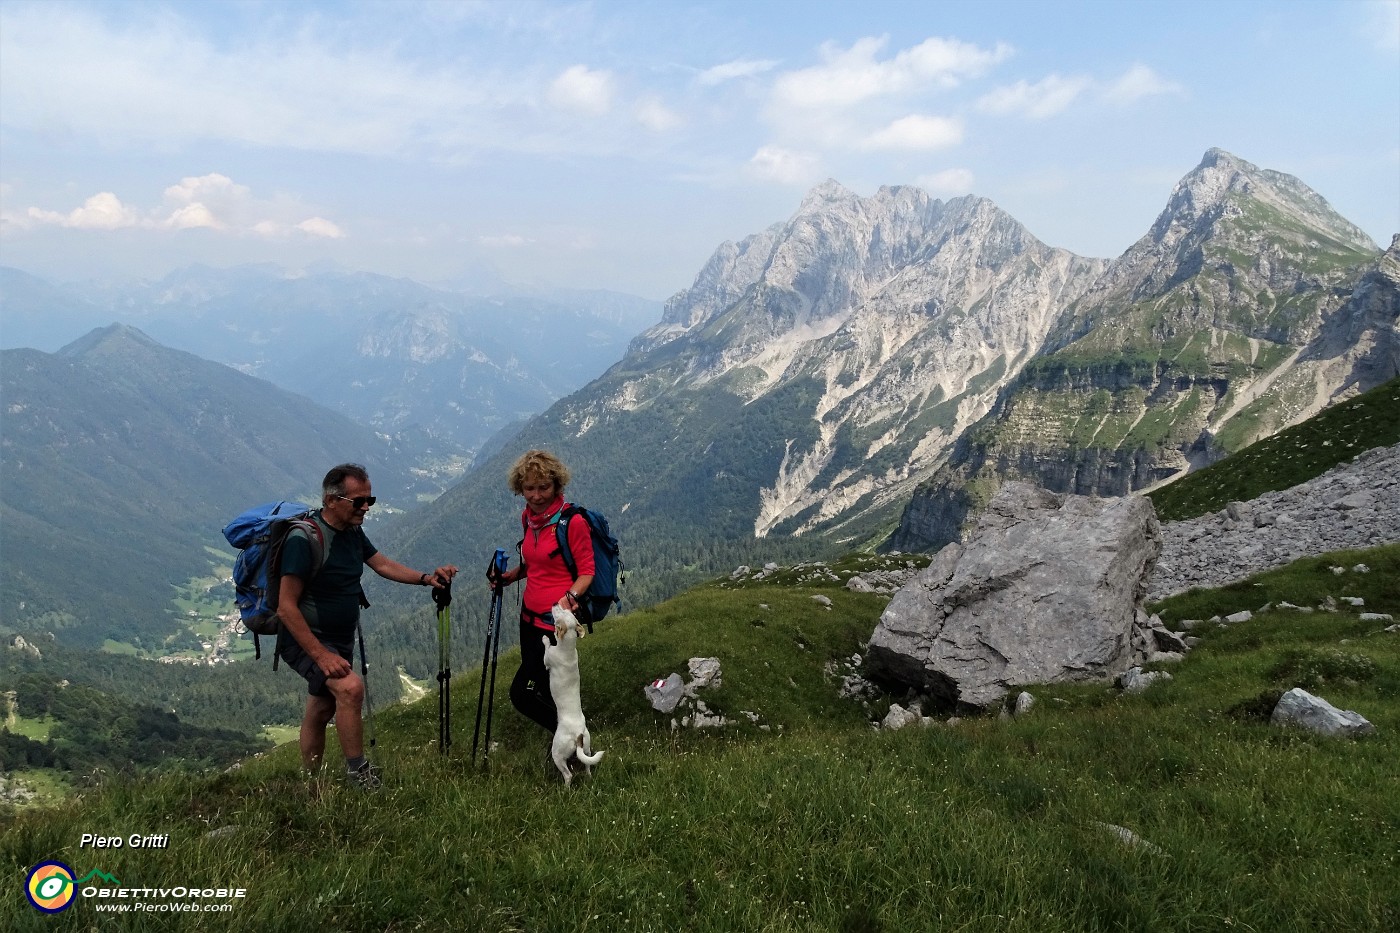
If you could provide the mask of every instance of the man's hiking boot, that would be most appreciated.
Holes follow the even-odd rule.
[[[357,770],[347,772],[347,778],[355,788],[369,792],[378,791],[382,786],[382,781],[379,769],[367,761]]]

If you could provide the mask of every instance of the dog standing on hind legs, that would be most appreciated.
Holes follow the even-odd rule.
[[[575,756],[591,776],[591,767],[602,759],[604,752],[592,753],[590,736],[581,706],[580,677],[576,642],[586,634],[583,627],[574,614],[560,604],[552,608],[557,645],[551,645],[547,637],[541,636],[544,646],[544,663],[548,671],[550,688],[556,707],[558,720],[549,755],[568,786],[572,783],[573,773],[568,760]]]

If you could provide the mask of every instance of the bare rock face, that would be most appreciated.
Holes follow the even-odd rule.
[[[1006,483],[985,510],[969,543],[947,545],[927,568],[895,595],[872,636],[867,657],[867,673],[874,678],[921,690],[948,701],[984,708],[1000,702],[1013,686],[1112,679],[1143,659],[1155,644],[1151,620],[1142,607],[1147,581],[1161,547],[1160,528],[1150,501],[1139,497],[1111,500],[1057,495],[1028,484]]]

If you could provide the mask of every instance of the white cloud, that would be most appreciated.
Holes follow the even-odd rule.
[[[590,69],[583,65],[573,65],[558,75],[549,87],[547,98],[552,105],[559,109],[578,112],[591,116],[600,116],[607,113],[611,108],[615,92],[613,75],[607,71]]]
[[[646,97],[636,103],[634,114],[639,123],[651,130],[657,132],[665,132],[678,127],[684,122],[680,116],[669,108],[657,97]]]
[[[275,203],[254,199],[251,189],[217,172],[201,176],[189,176],[163,190],[162,204],[144,211],[125,204],[112,192],[102,192],[86,199],[82,206],[67,213],[32,206],[17,214],[5,212],[5,224],[17,230],[45,226],[108,231],[129,228],[176,231],[194,229],[206,229],[240,235],[282,237],[298,232],[312,236],[339,239],[345,236],[343,230],[332,221],[320,216],[298,217],[305,210],[293,202]]]
[[[823,109],[849,107],[870,99],[932,88],[956,87],[963,80],[983,73],[1012,54],[1012,48],[1002,42],[990,50],[957,40],[934,37],[882,61],[877,56],[887,43],[887,37],[858,39],[848,50],[827,42],[821,49],[822,65],[783,73],[774,84],[774,105],[779,108]]]
[[[877,150],[936,150],[958,145],[963,139],[963,125],[959,119],[915,114],[894,121],[869,137],[861,144],[861,148]]]
[[[1369,21],[1366,25],[1365,36],[1380,51],[1390,53],[1400,51],[1400,0],[1369,0],[1367,7],[1367,17]]]
[[[211,173],[203,176],[183,178],[180,183],[167,187],[164,192],[165,200],[178,204],[188,204],[210,202],[228,204],[247,201],[252,191],[246,186],[236,184],[227,176],[217,173]]]
[[[218,230],[224,229],[225,226],[208,207],[201,203],[196,202],[182,206],[169,215],[160,225],[175,229],[207,228]]]
[[[914,181],[916,185],[929,193],[939,197],[952,197],[971,193],[974,185],[974,175],[970,170],[962,168],[953,168],[934,173],[920,176]]]
[[[66,214],[30,206],[22,215],[6,217],[10,222],[25,228],[36,226],[57,226],[74,229],[95,230],[112,230],[135,226],[139,223],[137,215],[133,210],[125,205],[112,192],[102,192],[87,198],[83,205]]]
[[[811,154],[794,151],[775,146],[764,146],[759,149],[749,161],[746,171],[750,176],[765,181],[771,181],[785,184],[804,185],[815,179],[821,173],[818,159]]]
[[[697,83],[703,86],[715,86],[730,80],[753,77],[770,71],[778,65],[777,60],[736,60],[709,68],[699,74],[696,79]]]
[[[290,224],[275,220],[264,220],[252,225],[249,231],[264,239],[282,239],[303,234],[312,238],[341,239],[346,238],[343,230],[332,222],[320,217],[313,217],[294,224]]]
[[[205,228],[223,230],[249,225],[256,231],[256,221],[249,224],[247,219],[252,207],[252,194],[250,188],[235,183],[226,176],[216,172],[205,175],[185,177],[178,184],[167,187],[164,192],[164,199],[170,212],[158,225],[175,229]]]
[[[314,12],[284,20],[285,29],[270,28],[235,41],[216,38],[178,8],[130,7],[125,17],[105,16],[85,4],[6,4],[0,38],[0,87],[5,125],[93,138],[110,147],[144,147],[153,143],[167,149],[196,141],[231,141],[242,145],[383,155],[464,146],[464,140],[481,138],[484,118],[508,110],[518,113],[541,88],[494,74],[466,74],[455,59],[433,68],[408,58],[399,45],[385,39],[378,48],[342,34]]]
[[[1165,94],[1178,94],[1183,92],[1182,85],[1166,80],[1149,67],[1142,64],[1135,64],[1130,69],[1104,89],[1103,97],[1111,102],[1125,104],[1131,103],[1143,98]]]
[[[525,246],[532,242],[529,238],[518,234],[483,235],[476,238],[479,244],[489,247],[514,248]]]
[[[1034,84],[1023,81],[996,90],[980,98],[977,103],[978,108],[986,112],[1001,115],[1019,115],[1038,120],[1054,116],[1064,111],[1082,94],[1092,86],[1092,80],[1084,76],[1063,77],[1053,74]]]
[[[296,229],[311,236],[332,239],[343,239],[346,235],[339,226],[324,218],[318,216],[306,219],[295,225]]]

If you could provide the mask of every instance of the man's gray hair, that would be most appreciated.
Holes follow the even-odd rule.
[[[364,483],[369,483],[369,477],[366,468],[358,464],[350,463],[345,463],[333,467],[324,477],[322,486],[324,495],[337,496],[343,495],[345,491],[345,481],[352,477]]]

